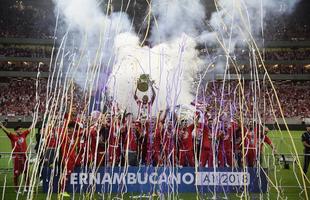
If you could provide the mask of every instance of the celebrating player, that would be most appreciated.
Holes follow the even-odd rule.
[[[27,191],[27,187],[29,187],[29,176],[27,175],[28,169],[27,148],[26,138],[31,131],[34,126],[34,124],[31,125],[28,129],[23,131],[20,126],[16,127],[15,126],[14,132],[10,132],[9,130],[4,127],[2,123],[0,123],[0,126],[7,135],[11,141],[12,149],[12,156],[14,163],[14,173],[13,180],[15,188],[15,191],[18,192],[19,186],[18,187],[18,182],[19,176],[23,173],[25,174],[26,178],[26,184],[25,191]]]
[[[177,133],[179,145],[179,155],[178,153],[179,159],[179,165],[182,166],[189,166],[193,167],[195,165],[194,158],[194,150],[192,133],[194,129],[194,124],[192,124],[188,125],[186,120],[182,120],[180,123],[179,127],[177,129]]]
[[[138,97],[137,95],[137,91],[138,89],[137,87],[134,94],[134,98],[136,102],[138,105],[138,120],[144,119],[146,120],[150,119],[151,112],[151,108],[154,102],[156,95],[153,84],[152,86],[151,84],[152,95],[151,99],[149,102],[149,97],[146,95],[143,96],[141,101]]]

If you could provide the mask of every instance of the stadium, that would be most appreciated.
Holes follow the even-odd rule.
[[[0,200],[22,199],[184,199],[310,199],[310,101],[310,0],[304,0],[44,0],[0,0]]]

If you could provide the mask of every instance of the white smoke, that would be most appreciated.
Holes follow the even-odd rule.
[[[282,14],[288,14],[293,11],[299,0],[294,1],[286,0],[220,0],[216,1],[217,11],[212,13],[211,18],[209,22],[209,26],[211,27],[212,31],[204,31],[200,36],[200,42],[216,43],[220,42],[228,52],[233,52],[235,47],[237,43],[243,43],[247,40],[256,39],[262,39],[262,33],[266,27],[265,26],[265,22],[270,15],[273,14],[273,18],[274,16],[281,17]]]
[[[137,109],[133,96],[136,86],[136,82],[141,74],[149,74],[151,79],[155,81],[156,99],[154,105],[154,110],[163,109],[167,107],[173,107],[180,104],[188,104],[193,100],[193,96],[191,95],[193,78],[199,67],[202,63],[198,56],[198,51],[195,49],[196,43],[192,38],[184,34],[184,35],[171,41],[157,45],[152,48],[139,46],[139,40],[136,35],[128,33],[124,33],[117,36],[115,42],[115,53],[117,56],[117,61],[114,66],[113,71],[110,77],[109,87],[114,96],[123,107],[123,108],[135,113]]]
[[[200,30],[204,28],[205,14],[205,9],[200,1],[182,0],[176,0],[152,1],[151,14],[156,17],[152,26],[150,40],[154,47],[140,46],[137,34],[132,31],[131,23],[125,13],[114,13],[107,15],[100,9],[97,0],[54,0],[66,24],[79,48],[83,47],[86,51],[86,57],[81,60],[81,68],[77,76],[83,79],[90,66],[98,66],[105,69],[106,79],[99,82],[104,88],[107,81],[109,92],[122,108],[132,112],[136,111],[136,107],[133,97],[137,79],[142,74],[150,74],[151,79],[155,80],[156,94],[155,109],[163,109],[168,106],[174,106],[180,104],[188,104],[194,99],[192,84],[194,77],[202,63],[195,48],[198,42],[203,42],[216,44],[220,43],[227,52],[232,53],[237,43],[249,39],[251,34],[256,35],[260,33],[263,28],[263,20],[270,11],[280,13],[291,11],[296,4],[285,0],[281,2],[274,0],[222,0],[216,1],[217,11],[213,13],[209,22],[212,31]],[[86,38],[86,45],[82,46],[83,37]],[[226,66],[223,64],[217,64],[217,66]],[[224,70],[214,70],[218,72]]]
[[[136,114],[137,106],[133,98],[134,92],[137,86],[136,81],[141,74],[149,74],[152,80],[154,80],[156,89],[156,97],[153,110],[159,110],[183,104],[188,104],[194,99],[193,92],[193,84],[194,78],[202,61],[198,56],[198,52],[195,48],[197,44],[194,37],[198,35],[198,30],[202,27],[205,16],[205,10],[199,1],[184,0],[176,1],[159,1],[157,0],[152,2],[151,12],[156,18],[156,22],[151,28],[152,31],[150,40],[155,46],[151,48],[145,46],[143,47],[139,46],[139,38],[134,34],[125,33],[117,36],[115,42],[115,55],[117,55],[117,62],[114,66],[112,75],[109,83],[109,87],[112,94],[124,108]],[[151,95],[149,90],[149,96]]]
[[[262,39],[264,38],[264,32],[265,28],[265,23],[268,17],[280,17],[284,14],[288,14],[293,11],[299,0],[294,1],[286,0],[220,0],[214,2],[216,5],[217,11],[212,13],[211,18],[208,23],[209,27],[212,31],[208,31],[206,30],[202,32],[198,39],[199,43],[203,43],[209,46],[217,46],[219,49],[217,54],[210,60],[219,59],[218,54],[226,55],[226,61],[222,59],[219,63],[228,63],[231,58],[230,56],[234,55],[237,46],[245,48],[249,48],[250,51],[254,51],[253,43],[262,43]],[[215,72],[224,73],[228,66],[227,64],[217,64]]]
[[[58,27],[58,31],[61,34],[66,36],[66,48],[63,50],[67,56],[65,58],[66,65],[69,75],[75,78],[76,82],[82,87],[91,88],[93,90],[97,88],[103,88],[106,81],[107,77],[101,78],[109,72],[113,64],[115,56],[113,53],[114,39],[119,33],[131,31],[131,24],[126,13],[119,12],[106,15],[96,0],[54,0],[56,5],[55,13],[59,14],[60,27]],[[102,83],[102,86],[96,84],[99,78]],[[72,64],[73,68],[68,68]]]
[[[94,35],[104,31],[103,33],[112,31],[112,33],[117,33],[125,31],[129,31],[131,28],[130,22],[128,18],[126,13],[121,12],[113,13],[109,16],[104,13],[103,12],[102,4],[100,4],[95,0],[54,0],[56,7],[56,14],[59,11],[61,19],[65,21],[67,27],[69,27],[71,31],[75,30],[81,33]],[[65,27],[59,27],[62,28],[67,28]]]
[[[174,38],[179,37],[184,33],[193,37],[198,35],[200,30],[203,28],[203,24],[205,17],[205,9],[202,4],[198,1],[186,0],[156,0],[152,2],[152,13],[156,18],[156,22],[152,28],[151,41],[156,44],[167,41]]]
[[[174,106],[180,104],[188,104],[193,100],[191,85],[192,87],[193,78],[201,62],[195,49],[196,43],[194,39],[185,33],[192,34],[196,33],[196,29],[201,23],[204,16],[204,10],[199,3],[192,3],[188,0],[181,2],[185,3],[175,5],[168,1],[164,4],[157,4],[154,10],[158,18],[159,31],[154,29],[152,35],[155,38],[160,38],[161,42],[152,48],[139,46],[139,39],[135,33],[131,32],[131,25],[125,13],[113,13],[108,16],[102,12],[95,0],[55,0],[56,4],[65,23],[71,34],[69,38],[74,40],[74,44],[76,48],[85,50],[85,56],[81,59],[82,54],[75,56],[73,62],[80,62],[80,69],[75,74],[76,79],[81,79],[81,86],[87,81],[87,75],[91,68],[98,66],[107,68],[103,74],[107,76],[106,80],[100,80],[103,88],[107,85],[108,93],[116,100],[120,107],[130,112],[136,113],[137,105],[133,98],[134,91],[137,87],[136,82],[138,77],[142,74],[149,74],[151,78],[155,82],[156,98],[154,105],[154,109],[164,109],[168,106]],[[167,6],[173,9],[164,14],[160,10]],[[184,19],[182,24],[178,21],[182,14]],[[190,4],[194,5],[191,10],[187,9]],[[96,74],[89,74],[90,77],[97,76]],[[178,29],[175,29],[177,23],[180,25]],[[86,46],[83,42],[86,37]]]

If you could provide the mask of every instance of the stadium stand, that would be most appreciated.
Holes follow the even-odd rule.
[[[28,46],[12,45],[0,45],[0,56],[5,57],[25,57],[44,58],[49,58],[51,55],[51,50],[52,50],[50,46],[32,46],[26,45]]]
[[[2,76],[11,76],[5,82],[1,81],[1,92],[0,96],[1,108],[1,116],[12,115],[20,116],[31,115],[31,108],[34,104],[33,100],[35,93],[34,88],[35,80],[28,77],[31,76],[36,77],[35,73],[31,74],[27,74],[23,72],[34,72],[38,71],[38,66],[41,72],[48,72],[49,59],[51,55],[53,42],[49,41],[42,41],[42,39],[52,39],[55,21],[53,10],[49,9],[52,3],[51,1],[38,2],[26,1],[12,1],[4,0],[0,9],[0,68]],[[271,74],[295,74],[290,79],[297,79],[299,74],[304,79],[305,74],[310,74],[310,63],[309,61],[310,51],[309,47],[296,48],[295,46],[299,41],[303,41],[309,39],[309,22],[301,20],[296,20],[300,17],[298,13],[294,13],[295,16],[286,16],[280,19],[274,20],[273,16],[267,16],[266,27],[263,37],[267,41],[275,41],[274,45],[261,50],[262,55],[266,65],[267,71]],[[303,89],[309,82],[301,82],[297,85],[294,81],[290,83],[275,82],[278,91],[282,93],[279,100],[283,103],[286,117],[296,117],[301,118],[309,115],[309,109],[307,109],[307,102],[301,102],[303,98],[295,99],[299,96],[304,97],[309,94],[309,91]],[[251,70],[247,63],[242,64],[249,54],[249,50],[238,48],[231,57],[236,60],[240,67],[239,69],[241,74],[250,74]],[[215,47],[201,50],[204,55],[208,54],[213,55],[219,52]],[[42,99],[41,103],[43,106],[45,97],[44,90],[46,81],[43,81],[42,87],[38,94]],[[20,98],[27,106],[23,111],[20,107]],[[263,74],[265,73],[261,65],[258,66],[259,73]],[[236,73],[235,69],[231,67],[230,71],[231,75]],[[305,103],[305,109],[297,106],[301,103]],[[137,4],[136,6],[142,7],[146,5]],[[288,101],[296,103],[288,105]],[[294,42],[287,45],[287,41]],[[27,86],[31,90],[24,90]],[[129,15],[135,15],[129,11]],[[28,78],[21,78],[26,75]],[[285,76],[279,79],[288,78]],[[288,87],[292,88],[287,92]],[[278,111],[275,115],[279,116]],[[137,19],[138,22],[143,20]],[[277,45],[282,46],[277,48]]]
[[[0,118],[3,119],[8,119],[8,120],[17,118],[24,119],[27,117],[32,116],[34,111],[35,107],[38,106],[40,114],[43,114],[45,110],[44,111],[46,100],[46,95],[47,79],[43,78],[44,79],[28,78],[2,78],[0,81],[1,86],[0,89]],[[74,109],[77,109],[81,102],[81,94],[77,92],[74,97]],[[38,81],[38,88],[36,88],[36,84]],[[36,99],[36,95],[39,97]],[[78,86],[75,87],[78,88]],[[42,115],[39,116],[42,117]]]
[[[42,62],[21,62],[7,61],[4,61],[0,62],[0,67],[1,71],[30,71],[35,72],[39,70],[39,71],[46,72],[48,71],[48,65]]]
[[[47,99],[48,78],[51,58],[54,42],[55,16],[51,0],[44,1],[26,0],[20,1],[2,0],[0,8],[0,121],[5,123],[10,128],[19,126],[28,127],[32,121],[35,107],[39,112],[38,127],[42,127],[43,116]],[[310,123],[310,103],[309,99],[310,93],[310,26],[309,21],[302,20],[298,13],[294,13],[294,16],[285,16],[281,18],[268,15],[263,34],[257,37],[258,45],[267,70],[271,75],[287,124],[299,125],[298,129],[293,126],[293,130],[300,129],[302,123]],[[272,86],[264,83],[265,70],[261,64],[257,64],[259,76],[262,85],[261,89],[265,92],[258,100],[262,108],[263,102],[267,104],[264,109],[260,110],[264,123],[275,124],[274,120],[284,126],[279,107],[270,108],[270,104],[277,104],[276,96],[272,92]],[[238,73],[242,74],[245,84],[244,94],[250,103],[252,92],[250,78],[254,73],[253,68],[249,62],[249,56],[252,52],[239,45],[231,56],[232,60],[238,67],[238,71],[230,64],[229,73],[234,77]],[[216,102],[221,96],[223,72],[216,72],[209,81],[209,87],[204,88],[210,102]],[[149,6],[138,1],[134,5],[135,9],[129,9],[129,15],[134,16],[134,23],[140,24],[134,28],[142,35],[144,22],[145,13],[133,11],[137,8],[146,11],[145,6]],[[84,98],[83,93],[75,92],[73,98],[73,112],[82,110]],[[202,55],[218,55],[226,58],[225,54],[215,47],[200,50]],[[296,157],[290,154],[283,154],[279,161],[289,168],[289,163],[296,163]],[[280,150],[284,152],[281,148],[286,148],[287,139],[277,138],[274,142]],[[4,158],[11,157],[11,152],[0,152],[0,161],[4,167]],[[231,100],[235,94],[232,89],[225,94],[225,101]],[[4,168],[0,166],[0,173],[6,174],[14,169],[10,168]],[[252,104],[245,113],[249,116],[253,115]],[[235,89],[237,84],[231,77],[230,86]],[[210,103],[208,111],[212,112],[212,107],[217,107],[216,103]],[[274,157],[269,157],[272,162],[267,166],[275,167]],[[295,139],[297,145],[300,141],[299,134]],[[76,91],[81,91],[79,87],[75,85]],[[8,145],[5,151],[9,149],[10,145],[8,140]],[[40,130],[35,130],[39,135],[41,134]],[[294,185],[301,187],[299,182]],[[210,68],[216,68],[215,64]],[[120,9],[115,6],[115,10]],[[296,187],[290,185],[287,187]],[[29,155],[34,154],[32,151]]]
[[[290,40],[294,41],[303,40],[309,40],[309,33],[310,29],[309,22],[303,20],[301,16],[300,17],[298,13],[294,13],[295,15],[296,16],[289,15],[285,15],[280,18],[276,17],[271,14],[266,18],[265,26],[268,28],[264,30],[264,39],[267,40],[283,40],[281,41]]]
[[[52,38],[53,33],[54,29],[55,19],[54,14],[52,9],[50,9],[52,2],[50,1],[39,1],[35,3],[31,1],[1,1],[0,16],[0,36],[8,38],[14,37],[25,38]]]

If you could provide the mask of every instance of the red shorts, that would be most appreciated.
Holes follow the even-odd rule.
[[[180,148],[179,153],[179,165],[182,166],[188,166],[192,167],[195,166],[194,156],[194,152],[193,149],[189,150],[181,150]]]
[[[14,167],[14,176],[18,176],[23,173],[27,173],[28,169],[28,161],[26,155],[13,155]]]

